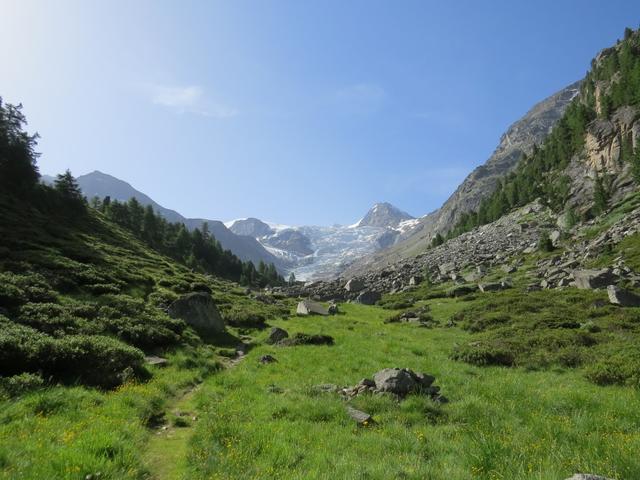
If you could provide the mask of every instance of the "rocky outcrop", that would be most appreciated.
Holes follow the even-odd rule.
[[[338,391],[345,399],[349,400],[361,394],[388,394],[394,396],[400,400],[411,394],[420,394],[429,396],[433,400],[439,403],[447,403],[448,399],[440,394],[440,387],[433,385],[435,377],[426,373],[416,372],[410,369],[404,368],[387,368],[377,372],[373,375],[373,379],[365,378],[352,387],[341,388],[334,386],[331,390],[326,389],[323,391]]]
[[[168,314],[173,318],[181,319],[191,326],[197,331],[206,335],[218,333],[225,331],[225,324],[217,308],[211,295],[205,292],[195,292],[183,296],[173,302],[168,309]]]
[[[273,327],[270,332],[266,340],[266,343],[271,344],[275,344],[289,337],[289,335],[287,331],[281,328],[277,327]]]
[[[573,277],[576,287],[580,289],[594,289],[603,288],[615,281],[615,278],[609,269],[588,269],[586,270],[575,270],[573,273]]]
[[[308,300],[304,300],[299,302],[296,311],[297,315],[303,315],[303,316],[316,314],[324,316],[329,315],[329,311],[325,307],[318,303]]]
[[[620,288],[614,285],[610,285],[607,287],[607,291],[610,303],[621,306],[626,307],[640,307],[640,296],[626,290]]]

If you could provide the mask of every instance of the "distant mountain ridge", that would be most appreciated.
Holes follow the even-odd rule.
[[[407,213],[386,202],[374,204],[360,221],[350,226],[290,226],[273,224],[254,218],[239,219],[226,223],[230,230],[239,235],[250,235],[262,244],[269,252],[287,261],[298,279],[305,280],[312,280],[332,278],[339,274],[352,263],[383,248],[390,246],[400,238],[406,230],[411,228],[417,220]]]
[[[236,235],[225,226],[223,222],[216,220],[193,218],[187,218],[175,211],[162,206],[147,195],[136,189],[128,183],[115,177],[96,170],[96,171],[77,177],[78,183],[84,195],[89,199],[96,197],[103,198],[109,195],[113,200],[126,201],[135,197],[143,206],[151,205],[156,212],[172,223],[182,223],[189,229],[201,228],[203,223],[207,222],[211,233],[220,243],[224,249],[229,250],[244,261],[253,261],[256,265],[261,261],[268,263],[274,263],[281,273],[286,272],[288,264],[281,258],[277,257],[270,253],[254,238],[250,236]],[[47,175],[42,175],[41,180],[46,183],[54,182],[54,177]]]

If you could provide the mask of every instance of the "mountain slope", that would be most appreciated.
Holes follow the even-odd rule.
[[[84,195],[90,199],[94,197],[103,198],[109,195],[112,199],[125,202],[132,198],[136,198],[143,206],[151,205],[155,211],[171,223],[183,223],[189,229],[201,228],[203,223],[208,222],[210,231],[225,249],[229,250],[242,260],[255,262],[256,266],[260,261],[274,264],[281,271],[285,271],[285,263],[267,251],[254,238],[234,234],[222,222],[215,220],[186,218],[177,212],[162,206],[145,194],[137,190],[128,183],[117,178],[99,171],[95,171],[77,178],[78,183]],[[42,180],[46,183],[52,183],[53,177],[43,176]]]
[[[435,233],[443,233],[455,225],[463,214],[477,209],[481,201],[492,193],[500,179],[516,168],[523,154],[530,154],[535,145],[540,145],[563,114],[571,101],[579,92],[580,82],[576,82],[537,104],[503,134],[495,151],[485,163],[474,170],[439,209],[417,220],[402,240],[388,249],[383,250],[355,264],[348,270],[347,275],[362,271],[371,266],[381,266],[395,259],[411,257],[425,250]]]

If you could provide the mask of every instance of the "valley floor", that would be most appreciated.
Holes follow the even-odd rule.
[[[640,478],[640,395],[631,387],[600,387],[588,382],[578,370],[528,371],[518,368],[472,366],[449,359],[453,346],[471,337],[457,327],[428,329],[411,324],[382,324],[391,313],[378,307],[344,305],[342,314],[332,317],[293,318],[271,322],[289,331],[333,335],[336,345],[283,347],[260,344],[232,368],[207,376],[196,390],[184,396],[203,376],[183,354],[172,357],[173,366],[159,372],[149,384],[125,386],[106,395],[82,388],[56,388],[28,395],[18,401],[2,405],[0,416],[0,478],[113,479],[338,479],[564,479],[578,472],[592,472],[618,479]],[[387,396],[360,395],[349,403],[372,415],[376,424],[361,428],[346,414],[345,403],[337,393],[320,393],[313,387],[322,383],[349,386],[385,367],[405,367],[433,374],[450,404],[438,405],[426,396],[412,395],[399,402]],[[446,320],[463,307],[464,302],[453,299],[428,300],[433,318]],[[264,365],[258,359],[269,353],[278,362]]]

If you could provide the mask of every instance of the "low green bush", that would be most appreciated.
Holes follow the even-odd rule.
[[[61,338],[55,338],[26,326],[16,324],[0,316],[0,375],[5,376],[17,375],[26,372],[40,372],[64,381],[80,381],[87,384],[106,388],[110,388],[120,384],[125,379],[123,375],[128,368],[135,375],[144,377],[146,373],[143,367],[144,355],[140,350],[109,337],[94,335],[68,335]]]
[[[0,377],[0,397],[14,398],[39,388],[42,388],[45,384],[44,380],[40,375],[31,373],[23,373],[18,375],[14,375],[9,377]]]

